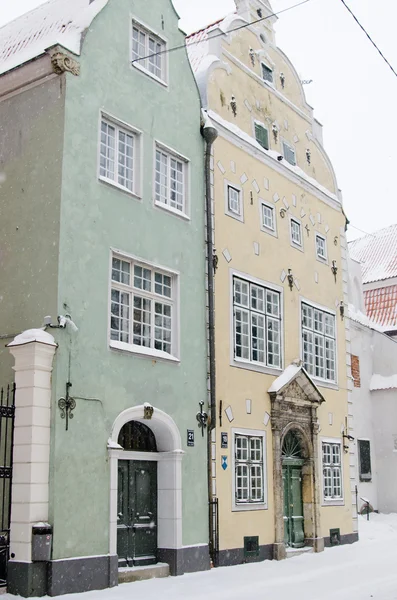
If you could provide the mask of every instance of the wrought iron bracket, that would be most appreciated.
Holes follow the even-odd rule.
[[[65,397],[60,398],[58,402],[58,406],[61,412],[61,419],[65,419],[66,431],[68,430],[69,424],[69,419],[72,419],[73,417],[72,411],[76,408],[76,402],[74,398],[70,397],[69,392],[70,387],[72,387],[72,383],[67,381],[66,386],[66,393]]]
[[[200,400],[199,404],[200,406],[200,410],[201,411],[196,414],[196,418],[198,422],[198,427],[201,429],[202,433],[202,437],[204,437],[204,431],[207,427],[208,418],[208,414],[207,413],[203,411],[204,402]]]

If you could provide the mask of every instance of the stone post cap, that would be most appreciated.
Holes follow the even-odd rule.
[[[42,343],[53,346],[57,346],[53,336],[42,329],[31,329],[23,332],[15,337],[13,341],[6,346],[9,347],[13,347],[27,344],[33,342],[37,342]]]

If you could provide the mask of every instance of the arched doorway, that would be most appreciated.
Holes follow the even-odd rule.
[[[175,574],[176,569],[172,565],[182,545],[182,459],[184,454],[179,429],[171,416],[156,407],[146,404],[128,408],[117,416],[113,424],[107,447],[109,456],[110,474],[110,503],[109,552],[111,556],[116,556],[120,552],[119,566],[127,566],[157,562],[166,562],[170,564],[171,573]],[[128,523],[125,495],[134,495],[132,490],[122,491],[129,483],[134,485],[136,490],[156,490],[157,503],[151,508],[145,504],[141,510],[136,509],[140,516],[151,517]],[[119,526],[120,522],[125,525],[125,531],[135,532],[140,529],[142,534],[152,541],[156,539],[157,549],[153,545],[146,563],[142,551],[137,552],[131,542],[129,548],[120,549]],[[135,525],[145,526],[127,529]],[[156,484],[152,483],[157,476]],[[154,472],[153,479],[150,472]],[[140,496],[145,497],[146,492]]]
[[[282,447],[282,467],[284,510],[284,542],[287,547],[298,548],[304,546],[305,537],[304,526],[303,496],[302,485],[302,471],[304,463],[304,458],[301,440],[296,430],[291,430],[284,436]]]
[[[117,527],[117,550],[119,567],[129,567],[156,564],[157,557],[157,461],[149,460],[118,460]],[[130,421],[125,424],[120,431],[118,438],[118,443],[124,451],[156,453],[157,447],[155,435],[147,425],[137,421]]]

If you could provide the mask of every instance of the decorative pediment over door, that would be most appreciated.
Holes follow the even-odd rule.
[[[272,384],[268,391],[271,397],[292,401],[308,402],[318,405],[325,401],[325,399],[303,366],[294,364],[290,364],[284,371]]]

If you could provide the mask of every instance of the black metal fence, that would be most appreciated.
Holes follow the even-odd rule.
[[[6,387],[0,389],[0,587],[5,586],[7,582],[7,568],[9,557],[9,544],[11,505],[12,470],[13,460],[13,442],[14,428],[15,406],[15,383]]]
[[[218,498],[214,497],[209,501],[210,533],[210,557],[212,561],[214,567],[217,567],[219,562],[219,509]]]

